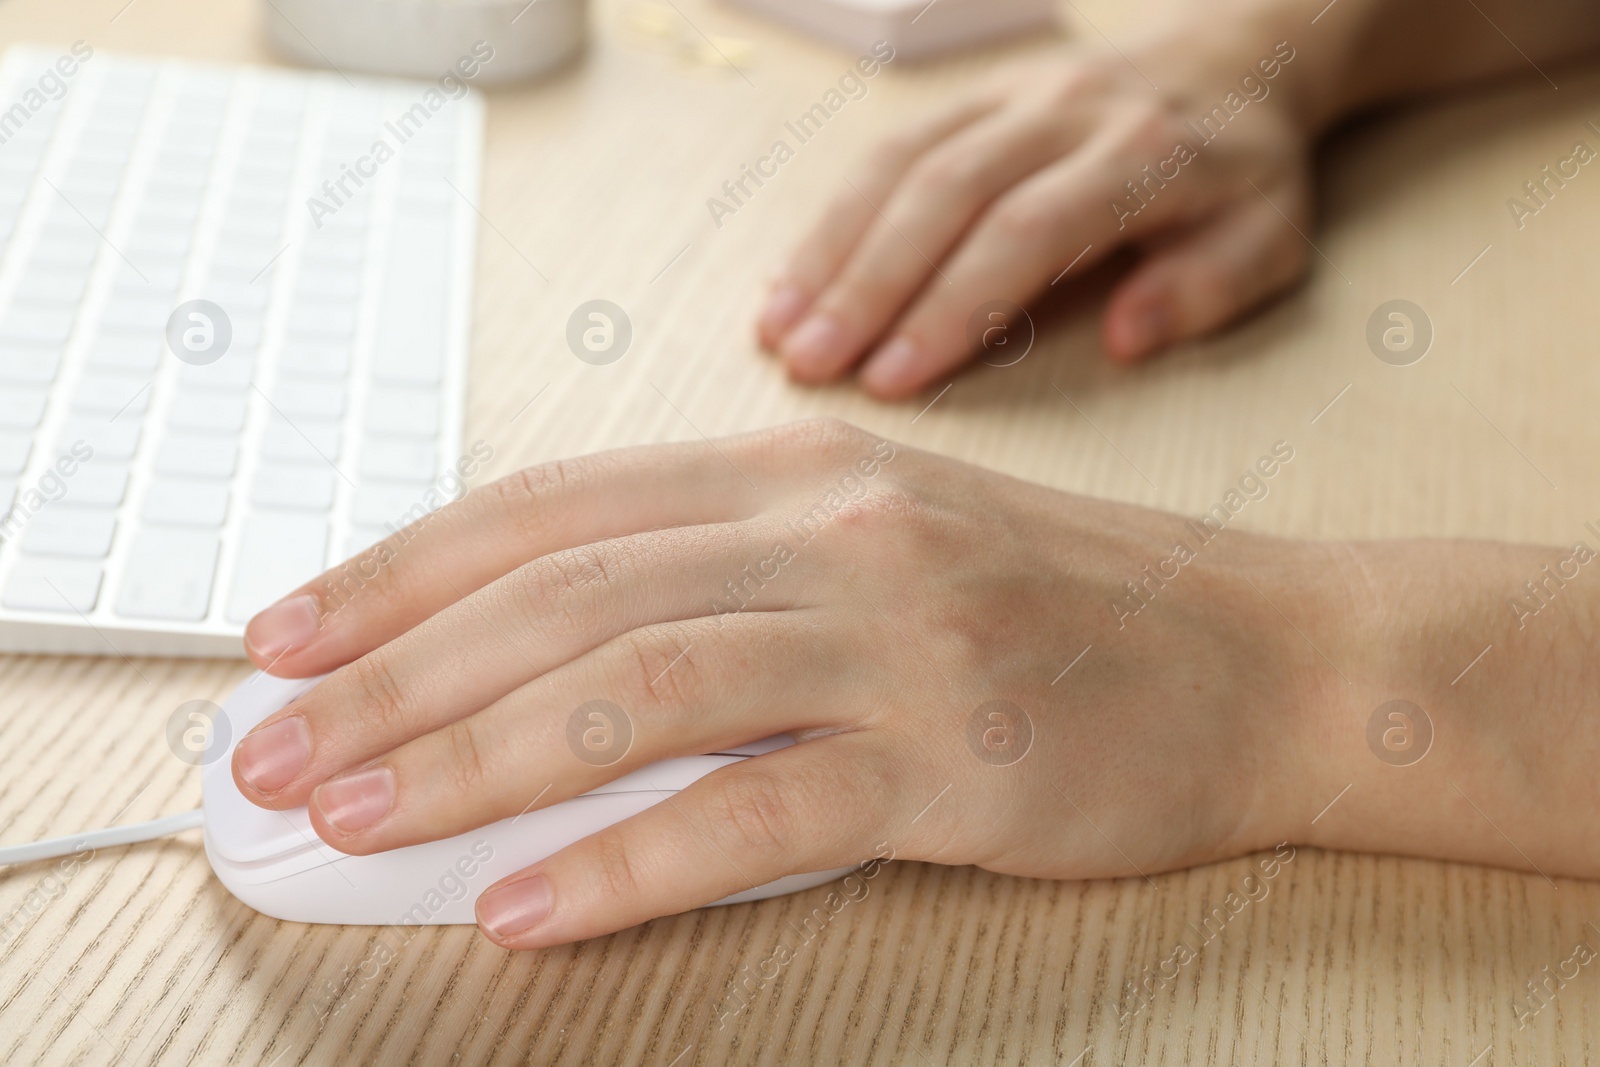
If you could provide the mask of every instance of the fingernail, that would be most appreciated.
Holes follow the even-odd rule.
[[[552,892],[549,880],[542,876],[537,875],[488,890],[478,898],[476,912],[480,923],[502,939],[508,939],[526,932],[542,921],[550,912],[552,904]]]
[[[259,658],[270,660],[277,658],[291,648],[308,645],[318,632],[319,618],[316,599],[309,595],[299,595],[275,603],[252,618],[246,628],[245,637],[246,647]]]
[[[765,336],[779,338],[789,329],[804,310],[807,302],[805,294],[798,286],[787,282],[780,282],[774,287],[760,316],[760,328]]]
[[[781,347],[783,353],[790,363],[804,370],[820,370],[837,362],[845,342],[844,330],[836,320],[827,315],[813,315],[805,320],[783,339]]]
[[[307,724],[301,716],[294,715],[252,732],[240,741],[234,754],[234,764],[241,778],[254,789],[262,793],[272,793],[284,787],[302,772],[309,760],[311,752],[311,740]]]
[[[381,766],[356,772],[327,781],[312,792],[312,802],[327,822],[342,832],[353,833],[366,828],[386,814],[393,805],[395,789],[393,772],[390,768]]]
[[[869,389],[876,391],[898,391],[910,383],[923,361],[920,347],[908,337],[900,336],[894,338],[882,347],[867,363],[862,373],[863,380]]]
[[[1154,305],[1137,312],[1130,321],[1124,335],[1127,352],[1132,356],[1142,355],[1156,348],[1165,340],[1168,329],[1168,317],[1165,310]]]

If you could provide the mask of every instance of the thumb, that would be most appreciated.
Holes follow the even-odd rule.
[[[1117,286],[1108,303],[1103,326],[1103,342],[1108,353],[1119,362],[1134,362],[1173,344],[1210,333],[1289,285],[1305,272],[1311,247],[1302,233],[1309,225],[1309,211],[1303,194],[1284,196],[1275,191],[1275,200],[1295,221],[1293,225],[1265,197],[1250,199],[1151,253]]]

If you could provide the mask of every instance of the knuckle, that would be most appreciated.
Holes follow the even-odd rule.
[[[504,518],[525,544],[538,542],[549,529],[553,504],[586,478],[585,468],[589,460],[556,459],[548,462],[524,468],[488,484],[467,498],[481,497],[483,507]]]
[[[444,742],[448,747],[449,757],[445,772],[446,780],[455,796],[470,796],[482,788],[488,780],[488,767],[484,756],[485,748],[479,742],[472,719],[455,721],[444,728]]]
[[[857,499],[848,499],[826,515],[826,523],[834,529],[834,545],[861,561],[875,573],[892,573],[907,558],[952,558],[937,554],[960,550],[949,533],[943,533],[928,504],[914,495],[892,487],[873,488]],[[793,521],[796,528],[824,530],[824,517],[814,510]]]
[[[657,709],[692,709],[700,706],[705,690],[700,669],[689,655],[687,643],[681,643],[669,633],[649,634],[634,632],[623,638],[624,655],[632,681],[625,684],[627,691],[635,695],[635,704]]]
[[[821,457],[829,457],[843,450],[855,447],[870,436],[852,424],[835,417],[816,417],[791,422],[758,432],[758,440],[766,447],[788,453],[800,452]]]
[[[615,584],[617,565],[612,549],[601,545],[583,545],[553,553],[535,560],[518,570],[511,591],[532,624],[547,624],[551,613],[567,624],[576,625],[582,621],[588,606]]]
[[[373,730],[387,737],[405,733],[409,708],[408,703],[385,657],[380,653],[373,653],[355,661],[349,667],[351,679],[357,691],[359,712],[358,716],[363,728]]]
[[[1120,71],[1112,62],[1097,56],[1087,56],[1057,69],[1042,82],[1045,98],[1053,104],[1074,104],[1103,93],[1117,82]]]
[[[846,497],[843,505],[836,510],[835,518],[843,528],[860,532],[871,537],[894,530],[898,535],[915,535],[920,525],[914,519],[924,511],[924,506],[914,495],[897,488],[884,486],[870,488],[856,497]]]
[[[960,145],[936,149],[914,166],[907,182],[917,197],[938,201],[971,199],[976,196],[987,162],[981,154],[965,150]]]
[[[884,137],[871,151],[868,157],[868,164],[870,168],[881,173],[891,174],[901,170],[914,158],[918,147],[916,138],[908,131],[894,131]]]
[[[1035,192],[1020,192],[1006,196],[992,210],[990,223],[1003,239],[1012,244],[1030,244],[1050,237],[1058,228],[1063,217],[1063,207],[1052,198]]]
[[[735,848],[757,855],[784,854],[793,848],[800,817],[798,800],[793,788],[779,782],[769,774],[744,773],[730,776],[715,795],[713,814],[719,819]]]
[[[627,839],[620,833],[613,831],[599,833],[590,839],[592,851],[588,859],[588,865],[602,899],[613,900],[630,900],[638,897],[644,886],[632,857]]]
[[[1122,108],[1117,127],[1122,150],[1140,164],[1151,162],[1151,156],[1163,156],[1170,153],[1179,137],[1174,118],[1162,104],[1153,100],[1142,100]]]
[[[561,460],[553,463],[524,468],[484,486],[477,496],[481,506],[506,522],[508,528],[520,544],[536,544],[545,528],[545,509],[541,504],[560,488],[565,476],[560,470]]]

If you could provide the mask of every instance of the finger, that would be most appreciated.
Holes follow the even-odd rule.
[[[912,166],[887,201],[871,205],[876,213],[863,237],[805,319],[781,344],[790,373],[800,381],[828,381],[847,371],[925,283],[942,285],[938,265],[976,217],[1000,194],[1074,148],[1080,133],[1053,111],[1038,107],[1005,108],[970,125],[929,150]]]
[[[773,282],[769,297],[758,319],[758,337],[762,346],[773,350],[837,272],[875,216],[869,202],[847,185],[838,193]],[[871,156],[861,177],[854,182],[857,189],[874,203],[886,199],[910,166],[929,148],[999,107],[999,92],[992,91],[964,99],[885,139]]]
[[[1104,320],[1104,344],[1111,357],[1121,361],[1136,361],[1174,343],[1198,337],[1217,329],[1299,278],[1305,271],[1310,253],[1304,237],[1267,200],[1258,197],[1153,253],[1119,284],[1108,302]],[[1307,226],[1308,207],[1288,188],[1269,193],[1274,203]]]
[[[503,697],[480,712],[410,741],[372,762],[317,786],[311,795],[311,820],[320,837],[343,852],[365,854],[446,837],[570,798],[663,759],[726,750],[780,733],[842,723],[847,704],[835,679],[840,656],[836,641],[821,639],[814,609],[797,611],[740,613],[645,627],[623,635]]]
[[[572,660],[620,634],[651,624],[715,614],[727,588],[773,539],[737,523],[653,532],[565,550],[536,559],[432,616],[407,633],[331,675],[303,697],[261,723],[236,746],[232,771],[241,791],[256,803],[279,808],[303,804],[314,783],[481,709],[535,677]],[[800,577],[757,590],[758,610],[783,609],[804,585]]]
[[[305,677],[332,670],[395,638],[451,603],[533,558],[566,548],[648,529],[737,520],[755,513],[761,497],[737,470],[701,444],[686,443],[619,450],[535,466],[476,489],[431,515],[424,515],[375,546],[310,581],[251,619],[244,640],[252,662],[282,677]]]
[[[1118,217],[1108,208],[1109,193],[1128,169],[1124,140],[1110,132],[1093,137],[1079,151],[1032,176],[1001,197],[989,208],[945,265],[945,284],[931,284],[896,326],[889,339],[870,356],[862,371],[862,384],[870,393],[886,399],[911,395],[969,360],[973,355],[967,324],[975,311],[990,300],[1025,305],[1050,284],[1068,262],[1081,254],[1080,269],[1110,254],[1120,243],[1145,233],[1178,198],[1159,199],[1120,229]]]
[[[613,825],[488,888],[476,902],[479,926],[492,941],[509,948],[526,949],[570,943],[627,928],[656,917],[682,912],[767,883],[789,874],[822,871],[861,862],[873,853],[876,831],[895,817],[884,809],[896,772],[865,733],[808,742],[720,769],[636,816]]]

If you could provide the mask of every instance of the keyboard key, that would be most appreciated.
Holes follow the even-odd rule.
[[[340,384],[312,384],[285,382],[279,384],[274,390],[272,398],[274,407],[292,420],[304,417],[319,420],[337,420],[343,415],[345,407],[345,392]]]
[[[260,347],[263,323],[262,318],[244,312],[232,319],[232,348],[241,352],[252,352]]]
[[[142,514],[145,522],[219,529],[226,519],[229,499],[228,482],[163,476],[156,479],[148,489]]]
[[[147,375],[155,369],[164,350],[164,341],[151,336],[111,332],[101,332],[95,338],[87,355],[87,365],[93,368],[113,369],[139,373]]]
[[[199,142],[187,143],[181,140],[170,140],[162,146],[156,161],[156,167],[162,171],[198,168],[203,169],[209,166],[210,159],[214,155],[215,145],[203,141]]]
[[[297,419],[293,424],[287,422],[278,414],[274,413],[264,436],[262,454],[268,458],[304,463],[319,462],[338,463],[343,426],[338,423],[328,423]]]
[[[275,248],[279,246],[280,220],[276,217],[242,217],[236,214],[226,218],[217,236],[218,249],[227,247],[246,248]]]
[[[369,395],[365,423],[370,434],[430,438],[437,436],[439,425],[439,401],[436,391],[395,387],[375,387]]]
[[[14,305],[0,319],[0,340],[58,344],[65,341],[71,333],[76,317],[74,308],[44,307],[19,307]]]
[[[354,272],[323,269],[307,269],[302,271],[296,281],[296,301],[354,301],[361,294],[362,282],[360,275]]]
[[[166,299],[159,297],[142,298],[118,295],[114,297],[107,305],[102,313],[100,321],[102,329],[155,336],[160,335],[164,330],[173,310],[173,305]]]
[[[0,390],[0,429],[7,428],[31,429],[39,424],[49,395],[43,391],[14,387]]]
[[[23,276],[13,294],[13,300],[21,303],[32,304],[38,303],[77,306],[86,287],[87,276],[83,274],[57,271],[49,271]]]
[[[8,474],[13,475],[20,474],[25,467],[32,448],[32,436],[14,433],[0,433],[0,475]]]
[[[443,495],[429,482],[395,483],[367,480],[358,485],[352,500],[352,522],[357,525],[382,527],[389,524],[399,528],[419,519],[437,508],[428,506],[430,501],[438,501],[442,507]]]
[[[17,560],[8,579],[0,604],[11,609],[71,613],[92,611],[97,601],[102,577],[102,567],[96,562],[73,559],[58,559],[21,556]]]
[[[226,618],[231,622],[242,623],[286,593],[316,576],[324,569],[328,532],[328,522],[320,516],[257,510],[247,516],[227,603]]]
[[[262,284],[240,284],[236,282],[217,282],[206,285],[203,292],[204,297],[221,307],[232,317],[247,314],[259,317],[264,311],[271,295],[269,286]]]
[[[115,287],[118,292],[135,292],[134,285],[146,287],[144,291],[175,292],[182,279],[183,263],[174,261],[155,261],[148,263],[140,264],[137,270],[129,264],[121,264]]]
[[[168,418],[169,425],[178,429],[237,434],[244,427],[246,412],[246,395],[242,393],[223,393],[186,388],[175,397]]]
[[[254,181],[249,183],[236,182],[224,212],[237,216],[273,220],[281,229],[281,219],[288,206],[288,188],[278,175],[263,176],[256,168],[254,161],[244,164],[252,169],[247,172]]]
[[[180,262],[186,258],[193,234],[186,228],[165,226],[135,229],[129,236],[124,253],[137,264],[151,260],[176,260]]]
[[[0,382],[7,382],[27,384],[46,384],[53,381],[59,369],[61,347],[19,343],[0,340]]]
[[[362,526],[354,526],[347,535],[343,553],[344,558],[351,559],[361,554],[366,550],[389,536],[389,531],[381,526]]]
[[[285,345],[279,356],[278,367],[280,376],[286,379],[304,379],[343,380],[349,375],[350,357],[348,346],[318,342],[296,341]]]
[[[378,383],[401,385],[437,385],[442,379],[445,360],[442,337],[434,344],[425,339],[427,335],[420,333],[402,339],[396,335],[380,341],[373,363],[373,377]]]
[[[318,242],[310,245],[304,254],[305,262],[314,270],[330,269],[349,271],[359,271],[362,267],[362,261],[365,252],[364,243],[328,242]]]
[[[164,203],[194,200],[203,195],[208,179],[207,172],[192,168],[155,170],[146,188],[145,203]]]
[[[278,264],[278,256],[283,249],[279,247],[245,252],[226,252],[219,250],[210,264],[210,278],[230,284],[259,284],[271,286]]]
[[[108,420],[113,415],[132,417],[141,416],[148,407],[151,381],[148,376],[114,373],[95,373],[82,377],[73,396],[72,407],[74,411],[104,413]]]
[[[116,511],[108,509],[95,509],[58,505],[43,509],[30,520],[24,531],[23,551],[30,554],[102,559],[109,554],[116,526]]]
[[[456,197],[455,190],[436,180],[414,183],[402,181],[396,189],[397,211],[404,216],[439,215],[443,214],[448,218],[447,209],[453,207]]]
[[[140,206],[135,219],[135,226],[142,228],[170,227],[176,229],[191,229],[198,217],[201,205],[197,199],[152,201],[148,196]]]
[[[54,270],[76,272],[86,272],[93,263],[98,253],[98,244],[70,242],[63,243],[47,240],[42,235],[40,244],[36,247],[29,261],[27,272]]]
[[[95,457],[99,459],[122,460],[131,459],[135,453],[141,432],[140,422],[130,419],[111,422],[104,418],[75,416],[64,426],[58,439],[64,452],[73,442],[83,441],[93,449]]]
[[[262,507],[323,512],[329,511],[334,503],[336,471],[326,464],[307,465],[264,462],[256,473],[251,502]]]
[[[185,386],[196,386],[209,389],[241,391],[247,390],[252,381],[256,365],[256,358],[253,352],[230,347],[229,351],[213,363],[202,365],[185,365],[182,369],[180,378]]]
[[[136,533],[115,604],[116,612],[127,617],[181,621],[200,621],[205,617],[210,600],[219,543],[215,533],[180,527],[147,526]]]
[[[68,494],[74,502],[82,505],[114,507],[120,504],[124,497],[130,472],[126,464],[104,463],[97,457],[82,466],[69,482]]]
[[[427,441],[385,438],[369,438],[363,443],[360,458],[360,472],[363,477],[394,480],[404,482],[418,482],[433,477],[437,470],[437,452],[433,443]]]
[[[156,460],[156,471],[161,474],[216,479],[226,479],[231,477],[237,463],[239,443],[235,436],[208,436],[174,433],[163,441]]]
[[[353,335],[357,322],[357,315],[354,308],[341,304],[314,303],[297,305],[291,309],[286,326],[286,335],[292,339],[341,340]]]
[[[52,201],[45,220],[40,229],[36,257],[56,253],[77,253],[69,258],[75,259],[85,253],[92,259],[99,250],[101,239],[93,227],[88,226],[75,207],[81,210],[82,205],[69,206],[58,197]]]

